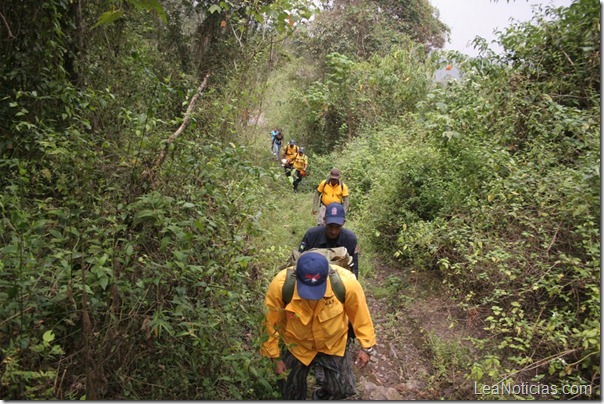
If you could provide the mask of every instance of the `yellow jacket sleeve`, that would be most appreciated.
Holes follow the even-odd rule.
[[[265,298],[265,313],[264,328],[267,334],[268,339],[263,344],[260,351],[261,355],[271,358],[277,358],[280,356],[279,341],[279,330],[283,323],[284,310],[284,303],[282,297],[282,293],[283,285],[285,281],[286,268],[277,274],[269,285]]]
[[[342,268],[338,270],[346,289],[345,302],[345,311],[353,327],[357,339],[362,348],[367,348],[373,347],[376,343],[376,337],[374,328],[364,292],[361,285],[351,271]]]

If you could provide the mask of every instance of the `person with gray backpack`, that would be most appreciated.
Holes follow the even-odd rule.
[[[315,248],[326,248],[345,247],[352,259],[350,269],[358,279],[358,255],[359,251],[357,237],[355,233],[350,230],[343,227],[346,220],[346,214],[344,206],[339,203],[335,202],[328,205],[325,210],[325,225],[313,227],[307,230],[302,239],[298,249],[300,253]]]
[[[299,253],[315,249],[331,249],[344,248],[350,258],[350,262],[347,267],[355,276],[358,280],[359,271],[358,256],[359,251],[357,237],[355,233],[343,227],[345,222],[345,210],[342,204],[335,202],[330,204],[325,208],[324,221],[324,225],[310,228],[304,235],[298,249]],[[314,373],[318,384],[322,384],[325,377],[325,371],[319,366],[315,366]],[[355,339],[354,328],[349,323],[348,343],[352,343]]]

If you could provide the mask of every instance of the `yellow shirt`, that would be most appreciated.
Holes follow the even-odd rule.
[[[317,188],[317,192],[322,193],[321,200],[322,204],[326,206],[334,202],[342,203],[342,198],[349,196],[348,189],[347,185],[346,185],[340,181],[335,187],[331,185],[328,180],[323,180]]]
[[[270,284],[265,298],[265,326],[268,333],[268,340],[261,346],[261,355],[275,359],[280,356],[279,339],[280,336],[291,353],[304,364],[308,366],[319,351],[329,355],[344,356],[348,335],[348,323],[351,322],[360,345],[364,348],[370,348],[376,344],[376,336],[362,287],[352,272],[336,265],[331,265],[340,276],[346,290],[345,304],[342,304],[334,294],[328,277],[326,291],[323,299],[315,301],[304,300],[299,297],[296,286],[290,303],[283,308],[282,291],[287,269],[280,271]]]
[[[308,159],[307,155],[298,153],[295,158],[293,162],[293,167],[296,169],[301,170],[299,169],[305,170],[308,164]]]
[[[283,152],[283,156],[288,160],[292,160],[298,153],[299,149],[298,145],[296,145],[290,146],[289,144],[284,147]]]

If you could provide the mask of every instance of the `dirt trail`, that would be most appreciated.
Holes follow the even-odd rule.
[[[454,349],[466,349],[471,357],[472,348],[464,338],[470,335],[478,336],[480,328],[469,319],[466,313],[458,308],[447,295],[436,271],[418,273],[376,263],[376,277],[363,279],[366,294],[378,341],[378,353],[363,370],[353,366],[357,382],[358,395],[350,398],[356,400],[455,400],[474,399],[473,391],[463,373],[451,368],[451,358],[442,358],[452,353],[445,351],[448,346]],[[247,122],[248,126],[257,128],[263,133],[269,130],[263,112],[254,111]],[[350,353],[352,358],[357,358],[359,344],[354,344]],[[399,302],[390,302],[390,295],[398,295]]]
[[[464,339],[471,333],[478,333],[477,327],[468,321],[466,313],[455,306],[443,290],[436,272],[414,273],[410,271],[404,273],[399,269],[381,266],[376,270],[377,278],[364,280],[367,298],[378,340],[378,354],[365,369],[355,369],[360,400],[407,400],[472,399],[471,387],[462,373],[443,368],[445,364],[450,365],[453,359],[444,357],[447,351],[443,347],[451,347],[471,353],[472,349]],[[392,290],[398,290],[399,301],[395,303],[388,298]],[[357,356],[358,344],[352,350],[353,359]]]

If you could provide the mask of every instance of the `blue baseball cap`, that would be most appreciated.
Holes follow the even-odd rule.
[[[325,218],[325,224],[334,224],[343,225],[345,220],[345,214],[344,207],[339,203],[335,202],[330,204],[326,207]]]
[[[321,254],[314,252],[308,252],[302,254],[299,258],[296,265],[297,290],[300,297],[307,300],[319,300],[323,298],[325,294],[329,269],[329,264],[326,258]]]

